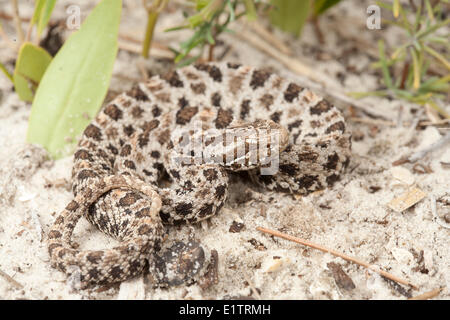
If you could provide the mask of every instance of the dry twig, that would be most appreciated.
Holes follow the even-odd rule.
[[[246,30],[240,30],[234,34],[257,49],[267,54],[277,60],[288,68],[293,72],[303,76],[307,78],[307,85],[315,90],[323,92],[326,95],[346,105],[351,105],[363,111],[368,114],[376,115],[376,117],[386,119],[387,116],[377,111],[376,107],[371,107],[367,104],[350,97],[344,93],[335,85],[330,85],[332,82],[330,78],[324,74],[318,72],[298,60],[283,53],[263,40],[257,37],[252,33]]]
[[[241,22],[240,22],[243,26],[244,27],[248,27],[271,45],[275,47],[281,52],[286,55],[291,56],[293,53],[291,49],[280,40],[280,39],[273,35],[273,33],[266,29],[261,23],[256,20],[257,21],[251,21],[245,20]]]
[[[441,226],[445,228],[450,229],[450,224],[447,224],[442,221],[439,217],[437,213],[436,197],[435,199],[434,195],[430,194],[430,202],[431,210],[436,222]]]
[[[392,121],[384,120],[368,118],[351,117],[350,120],[354,122],[363,123],[373,125],[382,125],[391,127],[395,127],[397,125]]]
[[[450,143],[450,132],[443,137],[439,140],[428,147],[422,150],[411,155],[408,159],[409,162],[413,163],[420,159],[424,157],[429,153],[438,149],[439,149],[444,146],[448,143]]]
[[[15,51],[19,50],[18,49],[18,47],[16,43],[9,38],[9,37],[3,29],[2,25],[0,23],[0,38],[3,38],[8,46]]]
[[[361,260],[347,255],[332,249],[327,248],[318,244],[299,238],[286,234],[273,230],[268,229],[261,227],[257,227],[257,230],[278,237],[301,244],[336,256],[348,261],[358,264],[378,273],[383,276],[389,279],[405,285],[407,285],[417,290],[417,287],[406,280],[397,277],[387,272],[382,270],[378,267],[374,265],[365,262]]]
[[[425,300],[433,298],[437,296],[445,288],[439,288],[422,294],[415,297],[413,297],[407,300]]]
[[[24,41],[24,36],[21,24],[21,21],[19,11],[18,4],[17,0],[12,0],[13,12],[13,16],[15,24],[16,30],[19,40],[19,41],[21,45]]]
[[[20,283],[18,282],[10,276],[1,270],[0,271],[0,275],[17,288],[20,289],[24,288],[24,286]]]
[[[235,33],[238,37],[245,41],[249,43],[256,48],[276,59],[296,73],[304,76],[316,82],[323,83],[324,81],[321,74],[319,74],[308,66],[304,64],[298,60],[284,54],[277,49],[258,37],[255,37],[254,33],[252,33],[247,30],[238,30],[240,31]]]
[[[157,58],[174,59],[174,53],[166,49],[162,49],[160,45],[154,46],[152,44],[151,49],[151,56]],[[140,54],[142,49],[141,50],[141,45],[140,45],[133,43],[121,41],[119,41],[119,48],[130,52]]]
[[[255,296],[257,300],[261,300],[261,297],[258,291],[255,287],[252,282],[247,276],[244,272],[244,277],[248,284],[249,284],[250,288],[252,291],[252,295],[254,295]]]

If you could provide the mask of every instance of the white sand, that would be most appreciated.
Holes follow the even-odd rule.
[[[219,256],[219,283],[203,291],[198,284],[166,289],[155,289],[142,277],[118,287],[72,292],[64,274],[51,268],[46,246],[43,240],[56,215],[72,198],[69,186],[72,162],[71,157],[56,161],[45,161],[40,150],[24,144],[31,105],[19,101],[5,77],[0,76],[0,269],[21,284],[20,288],[0,275],[0,299],[107,299],[123,298],[168,299],[214,299],[249,296],[254,286],[262,299],[405,299],[400,291],[376,274],[340,258],[284,240],[270,237],[255,230],[257,226],[280,230],[362,259],[414,284],[419,288],[410,292],[416,295],[441,287],[450,287],[450,251],[448,242],[450,230],[437,223],[431,212],[430,195],[438,199],[437,211],[440,218],[450,213],[450,169],[445,169],[440,162],[450,162],[450,146],[432,153],[417,163],[431,167],[432,173],[415,174],[410,164],[400,166],[409,171],[399,177],[428,193],[428,197],[402,213],[391,211],[386,204],[412,186],[395,179],[391,170],[393,161],[432,144],[440,137],[439,130],[433,126],[423,130],[411,130],[406,123],[418,117],[426,119],[420,108],[401,101],[372,98],[366,99],[389,119],[396,119],[402,105],[405,124],[397,127],[375,126],[347,121],[356,136],[363,135],[363,140],[353,142],[353,157],[347,174],[332,189],[300,197],[258,190],[245,181],[232,186],[231,198],[221,212],[205,224],[170,228],[168,243],[176,239],[196,238],[208,250],[217,249]],[[383,37],[395,42],[398,33],[390,30],[370,31],[365,28],[365,6],[359,1],[344,1],[320,21],[326,38],[326,46],[319,45],[310,26],[306,27],[301,41],[277,32],[295,51],[297,56],[339,84],[339,76],[345,75],[342,92],[374,90],[380,80],[369,67],[371,59],[366,52],[347,50],[355,45],[350,41],[345,42],[335,31],[336,26],[371,43],[376,38]],[[222,38],[231,48],[225,59],[255,66],[268,67],[283,75],[301,82],[306,80],[230,34]],[[140,79],[135,56],[121,50],[116,64],[111,89],[121,91],[132,85],[124,77]],[[100,248],[113,246],[115,242],[98,231],[83,219],[77,227],[74,240],[84,248]],[[132,1],[127,1],[129,8],[124,10],[123,32],[141,37],[144,14],[133,9]],[[181,21],[179,13],[163,15],[156,33],[156,40],[174,45],[189,32],[165,34],[158,32]],[[339,264],[356,286],[348,291],[339,287],[328,266],[329,261]],[[0,58],[3,63],[15,55],[0,42]],[[229,229],[234,220],[246,226],[240,233],[230,233]],[[449,289],[444,289],[436,299],[450,299]],[[339,105],[348,119],[350,114],[348,105]],[[87,11],[89,1],[80,1],[83,13]],[[56,16],[64,17],[64,7],[56,11]],[[248,190],[248,199],[243,199],[243,191]],[[31,14],[29,9],[23,8],[24,15]],[[70,1],[60,1],[58,5],[64,6]],[[378,187],[379,191],[371,193],[371,187]],[[150,66],[164,66],[149,61]],[[225,47],[221,46],[216,49],[219,54]],[[412,108],[419,110],[414,116],[411,112]]]

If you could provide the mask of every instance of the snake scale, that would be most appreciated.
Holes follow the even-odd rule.
[[[351,138],[342,115],[334,106],[313,92],[267,71],[231,63],[200,63],[173,71],[164,76],[154,76],[144,83],[137,84],[129,91],[121,94],[106,105],[84,131],[74,155],[72,178],[74,198],[56,219],[48,234],[48,250],[52,266],[70,275],[77,269],[82,289],[94,285],[119,282],[142,273],[152,252],[159,250],[165,234],[165,225],[180,222],[195,223],[215,215],[227,200],[229,172],[247,170],[252,181],[270,190],[302,194],[332,186],[337,181],[350,160]],[[193,134],[193,124],[200,121],[202,130],[214,129],[218,132],[229,130],[251,131],[263,127],[270,132],[279,132],[283,145],[272,153],[279,157],[277,174],[261,175],[257,167],[261,165],[259,156],[254,163],[249,163],[249,154],[263,145],[257,133],[252,147],[247,143],[244,147],[244,159],[223,163],[180,163],[173,160],[173,152],[181,141],[175,133],[184,131]],[[83,215],[101,231],[119,240],[121,244],[114,248],[102,250],[79,250],[71,244],[72,233],[79,219]],[[236,155],[232,141],[226,155]],[[216,146],[226,146],[225,141]]]

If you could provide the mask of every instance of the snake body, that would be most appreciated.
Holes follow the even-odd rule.
[[[105,106],[85,130],[75,153],[72,177],[74,198],[56,219],[48,234],[48,248],[52,266],[70,275],[77,271],[82,288],[92,285],[119,282],[142,273],[151,253],[159,249],[165,234],[164,223],[188,222],[193,223],[209,218],[220,210],[227,198],[229,171],[248,170],[252,181],[270,190],[304,194],[331,186],[337,181],[350,160],[350,137],[342,115],[335,107],[314,92],[266,71],[230,63],[210,63],[190,66],[171,72],[162,77],[156,76],[136,85],[129,91],[121,94]],[[232,159],[227,163],[195,162],[181,164],[173,160],[173,151],[180,145],[179,132],[193,134],[194,123],[201,123],[201,130],[246,132],[254,130],[256,139],[245,140],[243,157],[238,161],[232,140],[226,152]],[[120,241],[120,245],[112,249],[102,250],[78,250],[71,245],[71,236],[79,218],[83,215],[100,230]],[[258,156],[254,162],[249,161],[252,152],[261,147],[261,126],[269,131],[279,129],[281,140],[287,137],[283,146],[273,152],[279,159],[277,174],[261,175],[258,167],[262,158]],[[214,146],[228,146],[224,141]],[[171,182],[163,185],[162,180]]]

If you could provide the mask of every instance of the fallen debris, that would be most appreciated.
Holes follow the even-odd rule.
[[[426,197],[427,194],[423,191],[416,187],[412,189],[407,191],[400,196],[396,198],[395,198],[390,202],[388,204],[389,208],[390,208],[395,211],[400,213],[411,207]]]
[[[444,288],[439,288],[422,294],[415,297],[410,298],[409,300],[424,300],[431,299],[437,296],[441,292],[442,292]]]
[[[20,283],[14,279],[6,273],[1,270],[0,271],[0,276],[2,276],[4,278],[15,287],[18,289],[21,289],[25,287]]]
[[[331,262],[327,264],[328,269],[329,268],[338,287],[341,289],[347,290],[347,291],[355,289],[355,285],[351,278],[348,276],[342,268],[341,265],[333,262]]]
[[[439,140],[436,142],[425,148],[424,149],[414,153],[410,156],[409,157],[405,157],[393,162],[393,166],[400,165],[406,163],[413,163],[423,158],[429,153],[437,150],[443,147],[447,144],[450,143],[450,132],[449,132]]]
[[[417,290],[417,287],[406,280],[401,279],[387,272],[382,270],[378,267],[372,264],[367,263],[361,260],[347,255],[332,249],[327,248],[323,246],[313,243],[309,241],[292,236],[273,230],[261,227],[256,227],[257,230],[265,233],[291,241],[331,254],[342,258],[345,260],[358,264],[378,273],[387,278],[405,285],[407,285]]]
[[[450,224],[443,222],[442,219],[438,216],[437,212],[436,199],[434,196],[435,195],[430,195],[430,204],[432,213],[435,220],[439,225],[445,228],[450,229]],[[445,217],[444,218],[445,220]]]

